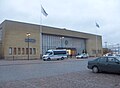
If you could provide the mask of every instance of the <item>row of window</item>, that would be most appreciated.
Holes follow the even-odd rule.
[[[93,55],[94,54],[98,53],[96,54],[101,54],[103,52],[100,50],[92,50]]]
[[[29,53],[31,55],[36,55],[36,48],[28,48],[30,49],[26,48],[19,48],[13,47],[9,47],[9,55],[25,55]]]

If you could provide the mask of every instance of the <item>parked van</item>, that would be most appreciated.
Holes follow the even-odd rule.
[[[67,51],[65,49],[61,49],[57,50],[58,49],[54,50],[48,50],[45,55],[42,56],[42,57],[44,61],[47,60],[56,60],[54,59],[59,60],[61,59],[62,60],[66,58],[67,58]]]

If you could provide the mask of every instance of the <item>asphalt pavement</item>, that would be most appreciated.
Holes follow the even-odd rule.
[[[67,60],[51,61],[33,60],[28,60],[30,61],[24,60],[8,61],[4,61],[4,60],[0,62],[0,88],[119,88],[120,86],[120,76],[117,74],[101,73],[95,74],[94,72],[93,74],[91,70],[87,69],[87,61],[92,59],[65,59]]]
[[[85,60],[81,59],[66,59],[66,60],[50,61],[34,60],[24,60],[8,61],[1,61],[0,64],[0,81],[18,80],[29,79],[31,78],[44,77],[58,75],[68,73],[80,71],[87,69],[87,64],[86,64],[88,59]]]

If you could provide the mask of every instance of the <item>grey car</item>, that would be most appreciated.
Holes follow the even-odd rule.
[[[120,57],[112,56],[102,56],[104,57],[99,57],[91,61],[88,61],[88,67],[87,65],[88,69],[92,69],[92,70],[94,73],[103,72],[118,73],[120,73]]]

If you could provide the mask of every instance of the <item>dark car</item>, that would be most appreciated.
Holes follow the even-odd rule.
[[[116,73],[120,73],[120,57],[110,56],[102,56],[104,57],[99,57],[91,61],[88,61],[88,67],[87,65],[88,69],[93,69],[91,70],[95,73],[100,72],[107,72]]]

